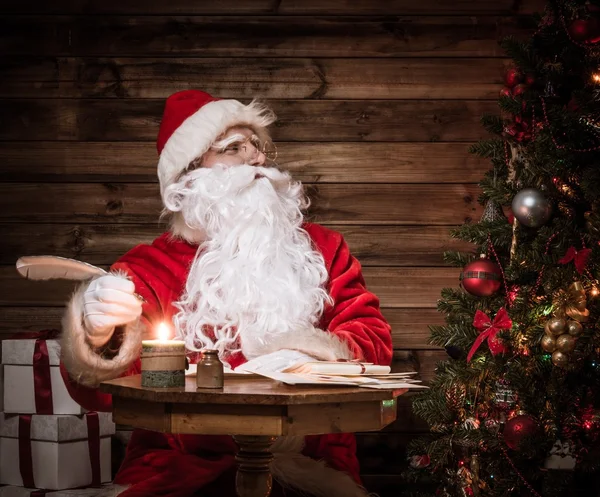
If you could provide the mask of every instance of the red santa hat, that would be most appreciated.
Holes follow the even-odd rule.
[[[157,149],[159,154],[158,175],[162,194],[168,185],[172,184],[193,160],[203,155],[221,134],[233,126],[244,125],[251,127],[261,139],[266,139],[268,134],[265,128],[274,122],[276,118],[273,112],[265,106],[255,101],[247,105],[232,99],[220,99],[198,90],[184,90],[171,95],[166,102],[157,140]]]

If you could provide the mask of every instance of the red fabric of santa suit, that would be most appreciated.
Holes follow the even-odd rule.
[[[129,486],[121,495],[125,497],[167,496],[171,497],[214,496],[222,497],[235,495],[233,474],[236,446],[231,437],[216,435],[209,436],[164,434],[139,429],[134,431],[128,446],[125,459],[113,483]],[[335,303],[326,308],[319,327],[323,334],[331,334],[339,339],[339,343],[346,346],[354,358],[378,364],[390,364],[392,353],[390,328],[381,314],[377,297],[366,290],[359,262],[351,254],[341,234],[315,224],[305,224],[304,228],[309,234],[316,249],[323,254],[329,277],[327,290]],[[166,232],[150,245],[139,245],[126,254],[112,266],[112,270],[124,271],[135,284],[136,292],[145,299],[142,321],[151,330],[161,321],[170,322],[177,311],[172,304],[183,294],[188,271],[196,253],[197,246],[173,237]],[[360,483],[354,434],[331,434],[306,437],[303,454],[344,472]],[[84,407],[91,410],[111,411],[111,396],[77,383],[70,376],[65,367],[61,365],[62,374],[71,396]],[[240,353],[227,359],[233,369],[244,362],[246,358]],[[141,363],[138,357],[124,375],[140,374]],[[287,348],[301,348],[292,339]]]

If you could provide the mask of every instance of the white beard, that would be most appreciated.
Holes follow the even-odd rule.
[[[173,320],[179,337],[184,339],[189,350],[216,349],[223,358],[241,350],[247,358],[259,355],[275,337],[296,332],[306,332],[316,328],[326,303],[332,302],[324,287],[328,277],[323,256],[312,247],[311,239],[302,226],[303,218],[302,211],[308,205],[301,183],[292,181],[290,175],[276,169],[244,165],[229,167],[218,165],[193,171],[165,190],[164,201],[168,210],[179,213],[189,229],[202,233],[204,239],[190,268],[184,293],[174,305],[179,311]]]

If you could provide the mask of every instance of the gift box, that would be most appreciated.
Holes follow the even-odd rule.
[[[50,491],[13,486],[4,486],[0,488],[0,497],[95,497],[105,490],[101,487],[97,488],[86,488],[54,491]]]
[[[115,426],[111,419],[111,413],[89,412],[81,416],[69,415],[0,415],[0,483],[31,488],[41,488],[53,490],[73,489],[78,487],[95,486],[111,481],[111,436],[115,431]]]
[[[56,338],[56,331],[38,333],[36,338],[25,338],[2,340],[2,361],[4,372],[3,386],[4,412],[19,414],[82,414],[86,411],[70,397],[60,373],[60,344]]]

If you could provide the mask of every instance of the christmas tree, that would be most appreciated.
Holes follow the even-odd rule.
[[[445,348],[451,358],[438,365],[429,390],[416,397],[412,409],[429,424],[431,433],[414,441],[408,449],[412,468],[405,476],[421,483],[414,494],[448,496],[600,496],[600,290],[600,2],[551,1],[537,18],[529,40],[505,39],[501,43],[513,63],[504,76],[506,85],[499,93],[499,116],[485,116],[481,121],[492,137],[476,143],[470,151],[491,161],[491,168],[482,179],[480,203],[485,206],[481,221],[454,228],[451,236],[474,243],[475,253],[445,252],[445,261],[461,268],[461,289],[444,289],[437,305],[447,324],[431,327],[431,343]]]

